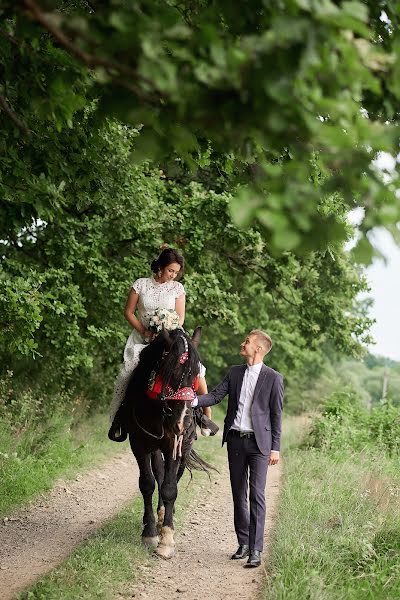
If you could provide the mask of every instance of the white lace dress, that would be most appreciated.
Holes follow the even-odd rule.
[[[175,300],[186,293],[182,284],[176,281],[170,281],[163,283],[157,283],[153,277],[137,279],[131,286],[139,295],[137,306],[137,315],[142,324],[147,328],[146,313],[159,308],[175,309]],[[125,395],[126,390],[130,375],[137,365],[139,361],[139,356],[141,351],[145,346],[145,340],[137,330],[133,329],[127,341],[123,355],[124,361],[119,374],[116,379],[113,397],[110,408],[110,419],[112,421]]]

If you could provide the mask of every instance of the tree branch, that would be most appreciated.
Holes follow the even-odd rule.
[[[0,35],[9,41],[15,46],[19,46],[20,45],[17,39],[13,36],[3,29],[0,29]]]
[[[75,46],[72,42],[63,32],[63,31],[50,21],[35,0],[21,0],[26,8],[29,15],[38,23],[51,34],[54,39],[70,54],[74,56],[90,68],[98,66],[103,66],[113,79],[119,84],[125,87],[141,98],[150,101],[153,99],[131,82],[127,82],[123,79],[116,79],[115,74],[123,75],[140,80],[150,86],[156,94],[158,99],[162,98],[167,100],[167,96],[158,90],[155,90],[154,82],[140,74],[134,69],[124,64],[115,62],[106,58],[98,57]]]
[[[0,107],[7,115],[14,124],[20,131],[26,135],[32,134],[32,131],[22,122],[14,111],[7,102],[6,98],[0,93]]]
[[[256,276],[262,280],[270,287],[270,283],[267,277],[258,271],[255,267],[248,263],[246,263],[228,253],[223,253],[227,258],[238,265],[243,267],[253,272]],[[301,304],[294,302],[290,300],[276,287],[273,288],[269,287],[270,291],[276,293],[280,298],[291,305],[298,308]]]

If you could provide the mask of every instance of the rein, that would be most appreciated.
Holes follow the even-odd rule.
[[[154,439],[160,440],[164,437],[165,433],[163,423],[165,416],[163,415],[162,423],[161,421],[162,432],[161,436],[157,436],[157,435],[152,433],[143,427],[139,422],[136,417],[135,411],[133,408],[132,414],[134,421],[141,431],[148,435]]]

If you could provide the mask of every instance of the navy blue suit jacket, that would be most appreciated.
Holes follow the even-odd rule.
[[[268,456],[271,450],[280,451],[281,424],[284,390],[282,374],[263,364],[255,387],[251,411],[251,415],[256,442],[261,453]],[[228,433],[232,426],[236,416],[244,374],[248,365],[239,365],[231,367],[223,381],[207,394],[198,397],[198,405],[202,407],[218,404],[228,393],[228,407],[224,423],[223,440],[222,445],[226,441]]]

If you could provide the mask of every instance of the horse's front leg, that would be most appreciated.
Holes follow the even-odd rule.
[[[165,511],[164,504],[162,498],[161,491],[161,487],[164,480],[164,460],[161,451],[157,450],[151,454],[151,462],[152,470],[156,480],[158,489],[158,503],[157,507],[158,523],[158,529],[160,533],[164,520]]]
[[[144,503],[143,528],[141,537],[143,545],[156,547],[158,545],[159,539],[155,518],[152,505],[152,498],[155,488],[155,480],[151,466],[151,453],[144,453],[144,452],[132,447],[132,449],[138,464],[140,473],[139,478],[139,488],[142,494]]]
[[[177,496],[177,471],[181,459],[173,460],[172,456],[165,456],[165,465],[164,480],[161,489],[161,494],[165,509],[164,519],[160,533],[160,542],[156,551],[159,556],[165,559],[171,558],[174,554],[174,529],[173,518],[174,506]]]

